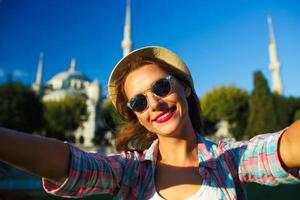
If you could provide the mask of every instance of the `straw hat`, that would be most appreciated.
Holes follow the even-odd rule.
[[[116,107],[116,100],[118,91],[116,89],[116,84],[122,71],[127,67],[128,67],[128,63],[133,60],[144,58],[150,59],[153,58],[161,60],[165,62],[171,66],[181,71],[186,74],[189,80],[192,87],[193,87],[193,83],[191,75],[189,70],[183,61],[176,54],[169,50],[165,48],[157,46],[147,46],[133,51],[126,56],[121,59],[115,66],[110,75],[108,83],[108,94],[114,106]]]

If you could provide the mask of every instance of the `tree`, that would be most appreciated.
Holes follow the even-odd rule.
[[[43,106],[41,101],[31,89],[19,83],[8,83],[6,84],[0,85],[0,126],[2,126],[13,129],[30,133],[37,131],[41,129],[43,124]]]
[[[288,126],[292,123],[297,119],[296,114],[300,109],[300,99],[295,97],[287,97],[280,95],[276,93],[273,93],[274,106],[276,114],[276,117],[279,130],[280,129],[282,129]]]
[[[297,110],[295,113],[294,117],[294,121],[299,120],[300,118],[300,110]]]
[[[82,126],[83,122],[87,120],[88,118],[87,106],[82,96],[68,97],[67,95],[63,100],[59,101],[50,101],[44,102],[45,108],[44,117],[46,121],[45,129],[46,133],[46,136],[50,137],[54,137],[63,140],[68,140],[74,143],[74,137],[73,132],[80,126]]]
[[[273,98],[267,83],[266,79],[260,71],[256,71],[254,74],[254,88],[250,97],[249,102],[249,115],[246,133],[249,138],[257,134],[265,133],[274,131],[279,129],[277,122],[276,113]]]
[[[209,130],[214,131],[215,126],[218,121],[223,120],[228,121],[230,126],[230,131],[236,139],[240,139],[246,127],[248,114],[248,96],[247,91],[238,88],[234,86],[229,86],[227,87],[222,87],[216,88],[204,95],[201,99],[201,105],[203,113],[205,120],[206,126]],[[211,125],[207,127],[207,124]]]
[[[298,114],[297,114],[300,109],[300,98],[292,97],[288,97],[287,99],[289,111],[288,116],[289,114],[289,120],[288,125],[289,125],[299,118],[296,117],[300,115]]]
[[[109,99],[107,99],[103,102],[102,109],[102,114],[105,125],[107,129],[112,131],[112,133],[116,133],[115,132],[120,124],[122,123],[122,118],[118,112],[116,110],[112,103]]]
[[[279,129],[282,129],[290,125],[290,123],[292,123],[294,116],[295,109],[294,111],[293,109],[292,102],[287,98],[283,96],[276,93],[273,93],[274,107],[276,113],[277,125]]]

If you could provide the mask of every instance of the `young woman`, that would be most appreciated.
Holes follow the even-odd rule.
[[[82,151],[70,144],[51,139],[27,135],[6,129],[0,129],[0,159],[6,162],[19,167],[43,177],[43,186],[47,192],[61,196],[81,196],[98,193],[109,193],[114,195],[116,199],[241,199],[247,199],[244,186],[248,182],[256,182],[268,185],[276,185],[280,183],[299,183],[300,151],[300,122],[296,122],[289,127],[276,133],[259,135],[248,141],[238,142],[228,139],[215,144],[202,137],[202,128],[201,113],[197,96],[194,90],[192,78],[188,69],[184,63],[177,55],[165,48],[152,46],[138,49],[122,59],[115,67],[109,79],[109,96],[113,104],[124,118],[125,122],[119,131],[116,141],[116,147],[120,154],[106,156],[96,153],[89,153]]]

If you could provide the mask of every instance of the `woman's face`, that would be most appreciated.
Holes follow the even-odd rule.
[[[129,100],[133,97],[139,94],[142,94],[146,96],[147,103],[147,107],[144,111],[135,113],[140,123],[149,131],[157,134],[158,137],[163,136],[180,136],[181,132],[185,129],[187,125],[190,121],[188,113],[188,104],[186,98],[187,95],[189,95],[189,90],[185,90],[183,86],[180,82],[176,80],[171,82],[171,90],[169,94],[163,97],[158,96],[153,94],[150,89],[153,84],[157,81],[170,75],[156,64],[147,64],[135,70],[128,75],[125,81],[124,87],[126,96]]]

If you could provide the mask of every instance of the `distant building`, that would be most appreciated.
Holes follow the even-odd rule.
[[[272,92],[282,95],[283,93],[283,87],[281,75],[281,65],[278,56],[276,43],[274,31],[273,30],[272,19],[269,15],[266,22],[268,22],[269,36],[270,41],[269,42],[269,57],[270,61],[269,68],[271,74],[272,80]],[[229,131],[229,126],[230,126],[228,122],[224,120],[221,120],[216,126],[217,131],[215,133],[212,137],[211,139],[215,141],[219,141],[218,140],[226,137],[230,137],[231,135]]]
[[[59,101],[68,96],[73,96],[80,95],[85,99],[89,116],[87,121],[83,123],[83,127],[78,128],[74,133],[76,139],[76,143],[80,143],[84,146],[87,147],[94,146],[92,141],[94,137],[96,132],[101,128],[102,124],[98,111],[101,104],[101,92],[100,85],[97,79],[91,81],[87,76],[80,72],[75,69],[75,59],[72,59],[69,70],[67,71],[60,72],[54,76],[43,85],[42,81],[43,61],[43,54],[41,54],[39,61],[37,73],[35,82],[32,87],[42,98],[43,101]]]
[[[124,30],[123,39],[121,43],[121,44],[123,51],[123,57],[124,57],[129,54],[132,50],[133,43],[131,37],[131,17],[130,4],[130,0],[127,0],[126,8],[125,21]]]
[[[76,143],[81,143],[85,147],[90,147],[94,145],[92,141],[97,131],[103,128],[102,122],[100,118],[99,108],[101,104],[101,88],[99,83],[97,79],[92,81],[85,75],[81,72],[76,70],[75,67],[76,63],[75,59],[72,59],[70,65],[69,69],[66,71],[60,72],[54,76],[44,84],[42,83],[43,75],[43,63],[44,55],[45,54],[41,53],[39,58],[36,79],[32,86],[33,90],[39,95],[40,95],[43,101],[58,101],[62,100],[65,96],[72,96],[79,95],[85,98],[89,116],[88,120],[84,123],[82,128],[77,129],[74,133],[76,139]],[[131,0],[127,0],[126,9],[124,30],[123,39],[121,43],[123,51],[123,56],[125,56],[132,51],[131,28],[130,1]]]
[[[272,79],[272,91],[275,93],[282,95],[283,91],[283,87],[282,82],[280,68],[280,63],[277,52],[276,42],[272,24],[272,19],[269,15],[268,18],[269,36],[270,40],[269,45],[269,58],[270,60],[269,69],[271,73]]]

